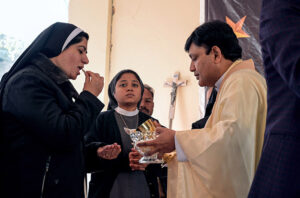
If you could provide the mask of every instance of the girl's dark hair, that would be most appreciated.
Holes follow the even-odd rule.
[[[129,69],[124,69],[126,70],[122,70],[114,76],[114,77],[111,81],[109,85],[108,92],[109,97],[109,101],[108,110],[111,109],[113,109],[118,106],[118,104],[114,96],[115,90],[116,85],[118,80],[122,77],[123,74],[130,73],[134,75],[136,77],[140,84],[141,88],[141,97],[137,105],[138,108],[141,102],[144,90],[144,86],[142,81],[138,74],[134,71]]]

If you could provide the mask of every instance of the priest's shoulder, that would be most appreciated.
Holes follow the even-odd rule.
[[[255,85],[257,81],[259,81],[264,84],[265,84],[265,78],[255,70],[245,69],[241,69],[231,74],[231,76],[227,79],[231,79],[227,81],[230,83],[235,82],[242,82],[246,83],[255,82]]]

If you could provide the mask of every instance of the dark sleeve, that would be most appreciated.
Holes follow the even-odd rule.
[[[99,122],[101,122],[101,116],[99,115],[93,124],[89,131],[85,136],[84,138],[85,150],[85,159],[86,171],[89,172],[95,172],[103,170],[105,168],[101,165],[104,164],[101,162],[105,160],[97,156],[97,149],[100,147],[107,145],[107,144],[108,143],[102,142],[100,140],[99,134],[102,133],[101,129],[98,128]]]
[[[192,124],[192,129],[200,129],[204,128],[208,119],[212,112],[213,107],[216,100],[217,92],[215,88],[213,88],[213,89],[208,102],[205,110],[205,116],[201,119],[193,123]]]
[[[116,159],[110,160],[103,159],[97,156],[97,149],[102,146],[112,144],[116,142],[121,146],[121,140],[115,137],[115,130],[118,130],[118,126],[114,119],[114,114],[111,110],[106,112],[100,113],[92,127],[85,137],[86,162],[87,172],[95,172],[124,170],[130,170],[129,163],[129,155],[124,155],[122,150]]]
[[[57,150],[69,148],[80,143],[81,142],[85,132],[88,130],[98,114],[104,106],[96,97],[87,91],[83,91],[79,96],[77,100],[73,103],[65,98],[62,93],[58,93],[59,91],[58,87],[53,87],[53,83],[49,85],[47,80],[33,73],[23,73],[13,78],[9,84],[7,84],[7,89],[4,94],[3,107],[4,111],[11,113],[26,127],[26,130],[30,132],[44,144],[48,145],[49,148]],[[64,108],[68,106],[68,110]]]
[[[168,170],[167,167],[162,168],[161,165],[162,164],[149,164],[146,168],[145,173],[144,171],[148,184],[151,183],[156,183],[155,188],[158,188],[156,189],[152,189],[152,191],[155,190],[155,191],[159,189],[158,184],[159,186],[158,179],[161,185],[162,189],[162,190],[164,194],[167,195],[167,174]],[[149,188],[153,188],[155,186],[149,186]],[[168,196],[164,196],[166,197]]]
[[[204,128],[205,125],[209,117],[208,115],[207,117],[205,117],[193,123],[192,124],[192,129],[200,129]]]
[[[162,174],[159,178],[160,182],[162,186],[162,189],[165,195],[166,198],[167,196],[167,179],[168,171],[167,167],[163,167],[165,168],[161,168]]]
[[[260,35],[262,47],[262,52],[264,56],[264,63],[268,63],[270,62],[291,90],[300,98],[300,41],[299,37],[300,33],[300,19],[299,10],[300,8],[299,1],[277,1],[276,3],[264,1],[263,8],[266,12],[262,12],[261,22],[261,26]]]

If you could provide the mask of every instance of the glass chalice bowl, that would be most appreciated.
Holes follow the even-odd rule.
[[[159,159],[158,158],[158,154],[156,153],[150,156],[145,156],[144,154],[152,150],[152,146],[138,147],[137,144],[141,142],[152,140],[156,139],[156,128],[152,120],[153,119],[149,119],[143,123],[136,129],[132,129],[124,128],[125,131],[130,137],[133,142],[134,148],[144,156],[139,160],[139,163],[163,163],[163,160]]]
[[[148,119],[137,128],[137,132],[142,138],[138,141],[136,143],[152,140],[156,139],[156,128],[152,120],[153,119]],[[138,161],[141,163],[163,163],[163,161],[164,160],[158,159],[158,154],[156,153],[150,156],[145,156],[144,154],[147,152],[151,151],[153,148],[152,146],[138,147],[136,145],[137,150],[144,156]]]

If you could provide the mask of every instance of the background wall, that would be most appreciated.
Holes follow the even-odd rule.
[[[157,118],[163,125],[168,126],[168,115],[171,89],[163,87],[164,82],[173,75],[175,71],[180,71],[180,79],[187,80],[187,86],[178,89],[175,116],[173,123],[173,129],[178,130],[186,129],[191,127],[191,123],[202,117],[202,112],[199,105],[203,99],[199,96],[202,91],[199,87],[193,73],[189,72],[189,67],[190,61],[188,55],[184,50],[184,45],[187,38],[194,29],[199,25],[200,11],[200,0],[194,0],[179,1],[169,0],[132,0],[128,1],[116,0],[113,2],[114,10],[114,14],[111,18],[111,0],[103,0],[99,1],[95,0],[84,1],[76,0],[70,0],[70,5],[69,18],[70,22],[80,26],[90,34],[90,39],[88,48],[90,63],[86,67],[105,76],[106,86],[114,75],[122,69],[129,68],[135,70],[141,77],[144,83],[147,83],[155,89],[155,95],[154,99],[155,105],[153,117]],[[82,89],[84,79],[82,74],[82,78],[75,84],[77,89]],[[107,86],[100,96],[107,103]],[[110,43],[113,45],[110,51]]]
[[[107,41],[109,38],[108,27],[110,27],[109,20],[110,8],[109,10],[110,0],[90,0],[86,1],[78,0],[70,0],[69,7],[69,22],[76,25],[85,31],[89,34],[88,50],[89,64],[85,66],[85,70],[90,70],[98,73],[102,76],[105,76],[107,71],[106,66],[107,45]],[[78,77],[76,81],[73,81],[74,86],[78,91],[82,90],[84,82],[84,74],[82,73]],[[103,101],[106,93],[103,90],[99,97]]]

